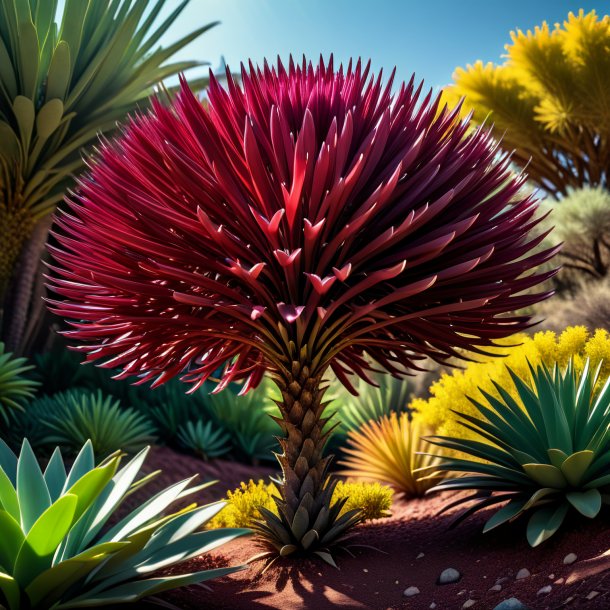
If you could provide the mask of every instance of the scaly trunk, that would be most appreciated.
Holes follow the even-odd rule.
[[[284,434],[280,441],[282,452],[277,458],[281,466],[283,476],[279,487],[280,497],[276,499],[279,517],[267,510],[261,509],[264,521],[255,526],[262,538],[283,556],[308,552],[315,553],[332,564],[332,558],[328,553],[328,548],[340,539],[350,527],[359,521],[359,511],[352,511],[340,516],[344,501],[332,504],[332,497],[336,482],[329,477],[328,469],[333,456],[324,457],[323,452],[331,430],[323,431],[328,419],[321,417],[325,407],[323,400],[325,389],[321,384],[322,373],[312,374],[308,365],[294,360],[289,371],[285,371],[277,380],[283,399],[277,403],[282,417],[277,420]]]

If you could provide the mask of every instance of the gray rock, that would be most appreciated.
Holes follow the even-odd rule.
[[[499,584],[497,584],[493,586],[488,590],[491,591],[500,591],[502,590],[502,586]]]
[[[525,568],[521,568],[517,573],[515,578],[516,580],[520,580],[529,577],[531,574],[529,570]]]
[[[403,595],[403,596],[408,597],[412,597],[419,594],[420,590],[416,587],[415,586],[411,586],[404,590]]]
[[[545,595],[550,593],[552,589],[552,587],[551,585],[547,585],[545,586],[544,586],[538,590],[537,595]]]
[[[472,599],[468,599],[462,606],[462,608],[465,610],[472,607],[476,604],[476,601]]]
[[[563,562],[564,565],[569,565],[573,563],[577,560],[577,555],[574,553],[569,553],[564,557]]]
[[[432,602],[429,607],[430,609],[431,610],[435,610],[437,608],[437,604],[434,602]]]
[[[592,590],[586,597],[587,600],[591,600],[598,596],[600,594],[598,591]]]
[[[447,568],[438,576],[437,584],[441,585],[450,584],[458,582],[461,578],[461,573],[457,570],[453,568]]]
[[[493,610],[530,610],[528,607],[515,597],[504,600],[495,606]]]

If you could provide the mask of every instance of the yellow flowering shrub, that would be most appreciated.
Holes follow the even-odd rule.
[[[610,336],[607,331],[600,329],[591,334],[584,326],[567,327],[560,335],[549,331],[537,333],[532,337],[523,334],[514,336],[504,344],[521,344],[514,347],[494,348],[498,354],[507,354],[502,358],[495,358],[485,362],[467,364],[464,370],[456,370],[449,374],[445,374],[430,387],[430,399],[414,399],[410,404],[417,420],[435,430],[436,434],[462,437],[473,437],[472,433],[458,422],[458,417],[453,411],[476,415],[477,411],[467,398],[469,396],[486,404],[478,388],[498,397],[492,379],[519,400],[507,368],[508,367],[529,384],[531,377],[528,360],[534,367],[541,362],[551,366],[556,362],[563,368],[572,357],[576,368],[580,372],[588,358],[595,367],[602,361],[601,379],[605,380],[610,373]]]
[[[274,483],[266,483],[262,480],[255,482],[251,480],[247,483],[242,482],[236,490],[227,492],[225,508],[212,519],[207,525],[210,529],[250,527],[255,519],[260,518],[259,508],[261,505],[277,515],[277,510],[273,496],[278,494]],[[333,502],[347,498],[341,514],[357,508],[361,508],[364,521],[388,516],[392,500],[392,492],[389,487],[376,483],[352,482],[339,481],[333,495]]]

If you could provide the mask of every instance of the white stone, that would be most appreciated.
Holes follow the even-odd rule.
[[[564,565],[569,565],[573,563],[577,560],[577,555],[574,553],[569,553],[564,557],[563,562]]]
[[[476,601],[472,599],[470,599],[465,602],[464,603],[462,606],[463,609],[467,609],[473,607],[476,603]]]
[[[529,570],[525,568],[523,568],[518,571],[516,576],[516,580],[520,580],[529,577],[531,574]]]
[[[599,593],[599,592],[594,590],[590,592],[586,597],[587,600],[591,600],[600,594]]]
[[[411,586],[404,590],[403,595],[406,597],[411,597],[419,594],[420,590],[416,587],[415,586]]]
[[[499,584],[497,584],[493,586],[488,590],[491,591],[500,591],[502,590],[502,586]]]
[[[537,595],[545,595],[550,593],[552,589],[552,587],[551,585],[547,585],[545,586],[544,586],[538,590]]]
[[[434,602],[432,602],[429,607],[430,609],[431,610],[435,610],[437,608],[437,604]]]
[[[424,557],[426,555],[422,552],[421,552],[417,555],[416,559],[420,559]]]
[[[453,568],[447,568],[441,573],[437,581],[437,584],[441,585],[454,583],[458,582],[461,578],[461,573],[457,570]]]

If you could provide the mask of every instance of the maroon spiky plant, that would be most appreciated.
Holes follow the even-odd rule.
[[[549,295],[526,292],[552,274],[528,272],[549,259],[555,251],[533,252],[544,237],[530,234],[536,223],[536,200],[519,192],[525,177],[512,175],[508,160],[484,128],[471,132],[456,110],[440,109],[429,93],[422,101],[412,79],[392,94],[393,75],[385,86],[359,63],[335,71],[332,61],[309,64],[242,69],[241,86],[228,74],[225,88],[211,76],[208,104],[203,105],[184,84],[171,108],[156,102],[151,113],[133,119],[114,143],[103,142],[90,171],[57,219],[53,290],[64,299],[51,301],[54,311],[72,322],[68,336],[81,342],[88,357],[155,386],[177,375],[197,388],[222,366],[218,391],[233,381],[244,381],[244,391],[257,386],[266,371],[281,388],[282,470],[278,518],[265,511],[259,530],[283,556],[309,549],[328,559],[325,551],[359,516],[338,517],[341,505],[330,506],[333,487],[327,473],[330,457],[322,457],[326,438],[322,379],[329,366],[348,387],[350,373],[364,377],[375,367],[404,376],[426,355],[438,361],[480,349],[529,325],[525,315],[501,315],[529,305]]]

